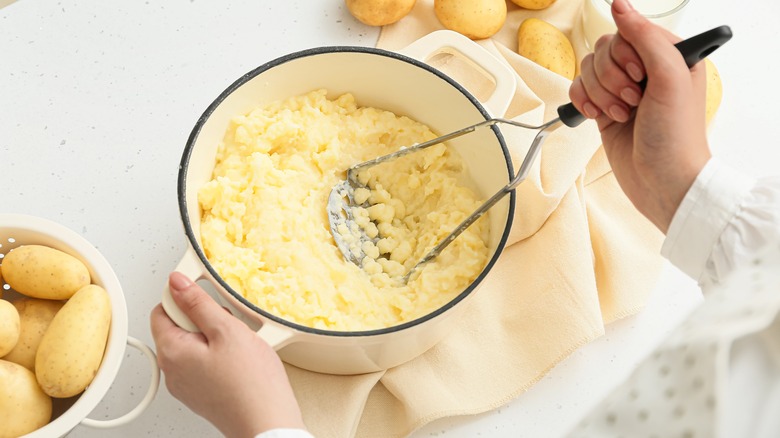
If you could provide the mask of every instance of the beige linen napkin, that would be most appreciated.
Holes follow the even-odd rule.
[[[548,138],[529,178],[518,187],[517,208],[510,243],[468,309],[457,330],[417,359],[385,372],[354,376],[324,375],[286,366],[308,427],[317,437],[401,437],[436,419],[448,416],[474,414],[497,408],[521,394],[577,348],[604,334],[604,324],[640,311],[656,281],[661,264],[659,251],[662,235],[638,213],[621,192],[609,168],[595,124],[588,122],[575,129],[562,127]],[[559,0],[546,10],[536,12],[519,9],[508,2],[510,13],[500,34],[479,43],[517,72],[518,88],[506,116],[537,124],[557,116],[556,106],[568,102],[569,81],[516,54],[516,33],[522,19],[534,16],[550,21],[571,38],[580,57],[586,52],[577,27],[581,0]],[[419,0],[411,14],[399,22],[383,29],[377,46],[395,51],[428,33],[442,28],[433,12],[433,0]],[[501,127],[517,169],[535,133],[512,127]],[[438,66],[478,95],[480,85],[456,63]]]

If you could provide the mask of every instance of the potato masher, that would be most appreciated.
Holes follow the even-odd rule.
[[[585,120],[571,102],[557,108],[558,117],[538,126],[531,125],[503,118],[492,118],[410,147],[402,148],[393,153],[354,165],[347,169],[346,178],[333,187],[328,198],[327,209],[331,232],[345,259],[362,267],[365,255],[362,250],[362,243],[368,241],[375,243],[382,236],[371,238],[355,221],[354,208],[368,205],[358,205],[355,199],[355,189],[367,187],[358,181],[358,171],[425,149],[429,147],[496,124],[506,124],[526,129],[538,131],[515,176],[510,182],[489,198],[435,246],[402,277],[402,281],[405,285],[414,273],[436,257],[456,238],[466,229],[484,215],[488,210],[525,180],[538,154],[545,139],[560,126],[576,127]],[[675,44],[689,68],[703,59],[731,38],[732,32],[728,26],[720,26]],[[356,242],[341,233],[345,228],[352,231],[349,236],[357,236]],[[645,87],[644,80],[639,86]]]

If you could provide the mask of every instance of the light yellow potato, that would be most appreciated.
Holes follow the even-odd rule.
[[[111,309],[108,294],[102,287],[95,285],[88,285],[76,292],[55,316],[45,333],[36,354],[35,371],[38,382],[45,393],[53,397],[63,398],[79,394],[90,384],[97,372],[102,360],[106,345],[111,318]]]
[[[0,264],[0,300],[3,296],[3,291],[4,291],[3,287],[5,283],[2,276],[2,268]]]
[[[514,4],[525,9],[536,10],[541,10],[546,8],[553,4],[556,0],[511,0]]]
[[[706,122],[708,125],[714,117],[719,107],[722,100],[722,95],[723,91],[722,86],[722,82],[718,71],[713,62],[709,58],[705,58],[706,78],[706,108],[705,112]]]
[[[0,299],[0,357],[4,356],[12,350],[17,345],[20,334],[20,317],[16,308],[8,301]]]
[[[357,19],[363,23],[372,26],[382,26],[394,23],[407,15],[414,7],[416,0],[345,0],[346,5],[351,14]]]
[[[39,429],[45,425],[51,420],[52,408],[52,400],[39,387],[33,372],[20,365],[0,359],[0,438],[18,437]]]
[[[434,12],[441,24],[448,29],[458,32],[474,40],[489,38],[499,31],[506,21],[507,9],[505,0],[434,0]]]
[[[49,247],[38,245],[24,245],[14,249],[6,255],[1,266],[4,279],[13,289],[22,294],[36,298],[59,300],[68,299],[78,290],[91,282],[90,274],[86,266],[76,258],[64,252]]]
[[[551,24],[536,18],[527,18],[518,29],[518,53],[532,61],[554,72],[571,80],[575,77],[576,69],[576,57],[571,42],[561,31]]]
[[[31,298],[22,298],[13,301],[13,305],[18,312],[20,320],[20,334],[16,346],[2,359],[19,364],[34,371],[36,352],[45,332],[55,315],[63,306],[64,302]]]

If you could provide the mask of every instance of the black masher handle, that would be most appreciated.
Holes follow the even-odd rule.
[[[731,39],[732,32],[729,26],[723,25],[694,36],[679,42],[675,45],[682,55],[688,67],[692,67],[717,49]],[[566,126],[575,127],[582,123],[586,119],[575,107],[571,102],[560,106],[557,111],[561,120]],[[638,84],[644,89],[646,82],[646,77]]]

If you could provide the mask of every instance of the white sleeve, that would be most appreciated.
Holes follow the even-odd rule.
[[[301,429],[280,428],[278,429],[274,429],[258,434],[253,438],[315,438],[308,431]]]
[[[703,285],[718,283],[736,267],[749,262],[767,243],[780,240],[780,177],[765,178],[758,180],[740,173],[712,158],[702,170],[684,198],[673,218],[661,251],[663,256],[685,273]]]

